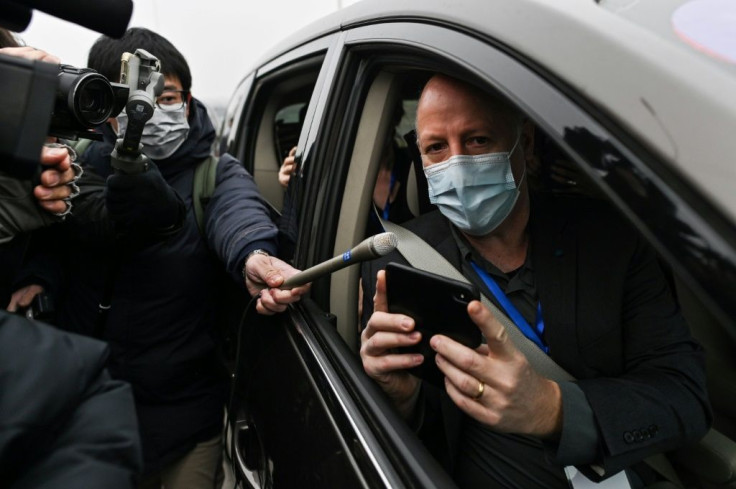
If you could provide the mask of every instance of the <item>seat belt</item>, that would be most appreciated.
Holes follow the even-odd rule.
[[[379,215],[379,219],[385,230],[394,233],[398,239],[397,249],[406,260],[414,267],[464,282],[470,281],[439,253],[421,238],[407,229],[395,223],[384,219]],[[485,295],[481,293],[481,302],[491,311],[494,316],[503,326],[516,347],[522,352],[535,370],[546,377],[556,382],[576,380],[575,378],[560,366],[522,333],[504,312],[498,309]],[[655,454],[644,460],[650,467],[666,479],[679,487],[685,488],[668,459],[662,454]]]
[[[468,279],[441,255],[422,239],[412,232],[392,222],[381,219],[385,231],[393,232],[398,238],[398,250],[412,266],[443,276],[468,283]],[[503,325],[514,344],[527,358],[532,366],[541,374],[554,381],[571,381],[576,379],[561,367],[520,331],[505,313],[495,306],[485,295],[481,293],[481,301],[493,314],[496,319]]]

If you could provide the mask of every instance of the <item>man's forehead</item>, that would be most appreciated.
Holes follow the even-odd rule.
[[[447,133],[464,134],[481,131],[488,132],[497,132],[507,125],[508,119],[503,111],[481,106],[469,106],[464,109],[450,105],[451,109],[446,112],[439,111],[417,111],[416,126],[417,133],[422,133],[423,138],[436,137],[444,137]]]
[[[181,82],[177,76],[166,75],[164,78],[165,81],[164,86],[164,90],[181,90],[182,86]]]
[[[485,97],[485,93],[476,87],[464,81],[442,75],[436,75],[429,80],[422,91],[419,102],[421,106],[423,102],[442,103],[446,103],[455,100],[472,100],[479,101]]]
[[[496,120],[502,114],[506,114],[511,111],[509,103],[501,99],[499,95],[489,93],[464,81],[442,75],[436,75],[427,82],[421,94],[417,109],[417,117],[425,112],[440,109],[444,107],[461,109],[465,107],[479,109]]]

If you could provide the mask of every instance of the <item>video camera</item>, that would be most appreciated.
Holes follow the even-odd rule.
[[[121,82],[130,88],[125,107],[128,118],[128,123],[124,136],[116,141],[115,147],[111,155],[111,164],[116,171],[128,174],[134,174],[146,171],[149,165],[149,160],[141,151],[142,146],[140,142],[145,124],[153,116],[156,98],[162,93],[164,86],[164,77],[160,72],[160,61],[154,56],[142,49],[138,49],[132,54],[127,52],[123,53],[121,61]]]
[[[19,178],[29,178],[38,172],[40,149],[48,135],[75,140],[80,137],[96,139],[97,135],[89,130],[118,114],[127,103],[131,87],[124,83],[111,83],[103,76],[91,69],[29,61],[21,58],[0,55],[0,166],[0,170]],[[132,0],[0,0],[0,26],[20,32],[28,26],[34,8],[113,37],[119,37],[125,32],[132,13]]]

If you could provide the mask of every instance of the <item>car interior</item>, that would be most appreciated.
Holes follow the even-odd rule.
[[[387,139],[404,139],[406,152],[414,154],[411,162],[397,178],[403,188],[399,195],[414,216],[433,208],[429,202],[420,163],[412,146],[413,120],[420,88],[429,75],[426,70],[401,66],[386,66],[377,70],[363,96],[355,121],[346,165],[347,171],[340,201],[332,256],[339,255],[364,239],[376,212],[373,202],[374,185],[381,167],[383,144]],[[706,349],[708,387],[714,412],[714,430],[707,437],[708,447],[679,452],[671,457],[680,468],[682,477],[695,481],[703,487],[736,488],[736,361],[733,353],[736,349],[733,324],[723,324],[723,319],[712,314],[700,294],[689,285],[689,279],[668,266],[664,256],[662,262],[672,277],[673,289],[694,335]],[[260,85],[256,106],[260,124],[253,137],[252,153],[245,161],[267,201],[277,210],[283,210],[285,190],[278,184],[278,169],[291,148],[304,141],[305,117],[319,71],[313,68],[271,84],[266,80]],[[537,134],[538,168],[529,169],[531,180],[538,192],[576,192],[605,198],[584,168],[579,167],[576,159],[570,158],[540,128]],[[360,266],[351,266],[329,276],[328,297],[315,297],[319,305],[335,317],[337,330],[347,345],[357,354],[359,342],[359,296]],[[569,159],[561,174],[553,174],[551,162]],[[565,187],[562,183],[574,177],[580,185]],[[395,107],[401,107],[401,117],[397,120]]]
[[[266,81],[260,89],[268,94],[259,100],[266,101],[263,105],[256,108],[260,114],[259,120],[261,125],[256,132],[255,149],[257,156],[251,160],[255,165],[252,171],[257,184],[275,210],[282,210],[283,204],[284,190],[278,182],[278,173],[282,162],[292,148],[297,145],[304,120],[306,109],[316,82],[317,71],[307,71],[283,82],[270,84]]]

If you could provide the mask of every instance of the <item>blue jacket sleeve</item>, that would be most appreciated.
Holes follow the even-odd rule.
[[[243,283],[242,269],[244,260],[247,254],[256,249],[264,249],[274,256],[277,251],[277,239],[278,229],[272,219],[269,207],[262,197],[252,177],[236,159],[226,153],[220,160],[217,169],[215,190],[205,210],[205,232],[208,244],[225,265],[228,272],[238,283]]]

